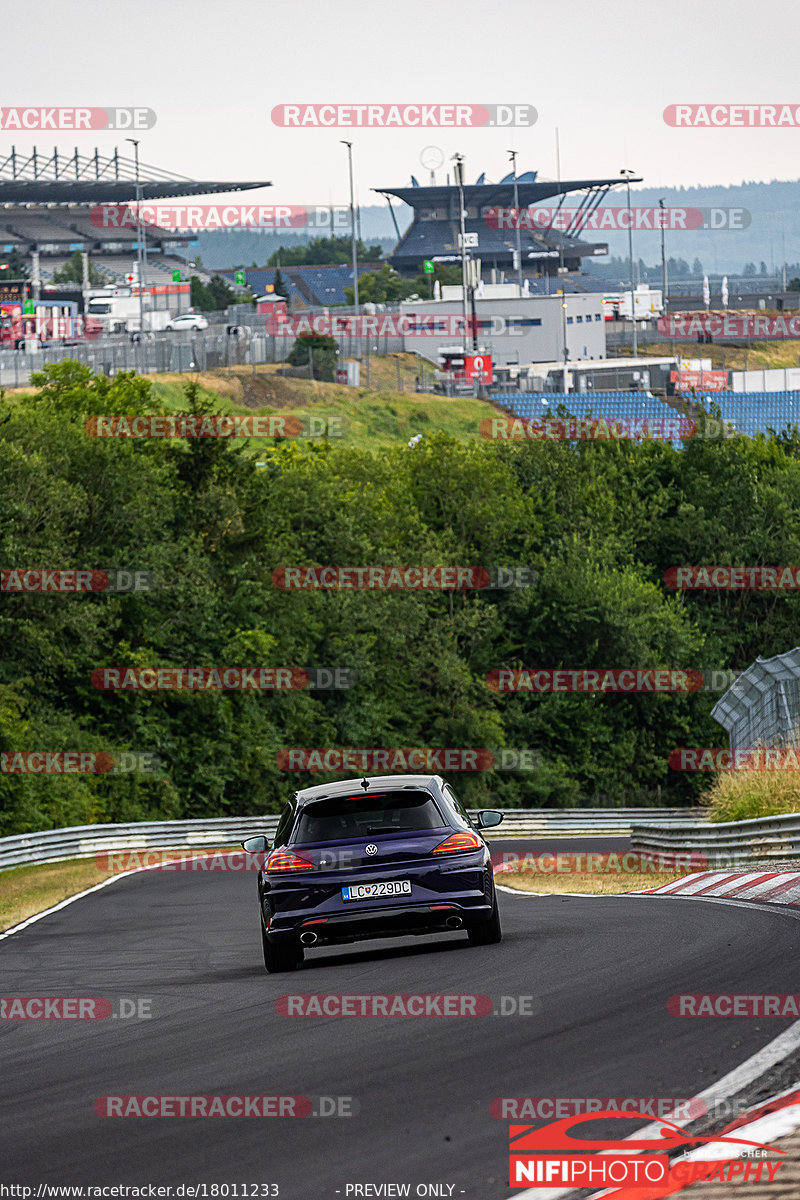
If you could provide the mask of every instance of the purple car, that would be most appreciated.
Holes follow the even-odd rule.
[[[503,814],[485,809],[473,822],[445,779],[437,775],[392,775],[341,781],[302,789],[287,803],[279,820],[272,849],[263,834],[246,839],[242,845],[249,853],[270,852],[258,876],[260,920],[264,960],[268,972],[293,970],[303,962],[304,947],[351,943],[358,940],[466,930],[472,945],[499,943],[502,935],[489,851],[479,830],[500,824]]]

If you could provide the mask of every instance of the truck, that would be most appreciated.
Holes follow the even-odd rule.
[[[663,292],[659,289],[652,289],[647,285],[637,285],[634,294],[635,321],[655,320],[663,312]],[[631,290],[605,293],[603,297],[603,313],[606,321],[631,319]]]
[[[104,294],[95,294],[88,300],[87,313],[99,322],[105,333],[141,332],[140,319],[139,297],[128,290],[127,294],[112,293]],[[165,329],[170,319],[170,313],[165,309],[151,309],[147,307],[149,297],[144,297],[143,323],[145,332],[155,332]]]

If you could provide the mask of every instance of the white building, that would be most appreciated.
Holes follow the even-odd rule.
[[[563,362],[565,338],[569,361],[580,362],[606,358],[606,344],[602,294],[584,293],[548,296],[521,296],[516,284],[484,284],[482,295],[477,294],[474,302],[478,328],[477,338],[479,351],[492,355],[494,367],[503,367],[542,362]],[[404,349],[436,361],[439,347],[459,341],[463,327],[462,288],[445,286],[441,300],[410,301],[400,304],[403,315],[420,315],[419,332],[404,333]],[[439,332],[432,336],[429,331],[432,317]],[[472,332],[468,330],[467,345],[470,353],[472,345]]]

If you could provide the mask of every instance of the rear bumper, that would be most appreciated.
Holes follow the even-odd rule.
[[[489,918],[491,906],[482,894],[479,902],[466,905],[457,903],[417,904],[332,914],[323,918],[309,914],[275,915],[271,917],[267,933],[269,940],[278,945],[297,941],[302,933],[316,933],[316,944],[334,944],[397,936],[421,935],[455,931],[466,927],[471,920]]]

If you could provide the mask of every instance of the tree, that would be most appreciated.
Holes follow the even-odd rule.
[[[744,265],[743,272],[743,276],[756,276],[756,268],[754,262],[749,262]]]
[[[67,261],[62,269],[53,273],[53,282],[60,284],[74,284],[79,287],[83,287],[83,260],[81,251],[75,251]],[[90,258],[88,262],[88,279],[90,287],[101,286],[108,282],[108,276],[96,268]]]
[[[310,351],[314,380],[333,382],[338,352],[338,344],[334,338],[326,335],[308,333],[299,335],[289,353],[288,360],[293,366],[308,366]]]
[[[281,273],[279,265],[275,273],[273,281],[274,291],[276,295],[288,298],[287,286]]]
[[[696,257],[693,262],[692,267],[692,274],[695,276],[699,276],[703,274],[703,265],[700,259]]]
[[[790,280],[787,285],[787,291],[792,292],[800,292],[800,278],[796,277]]]
[[[303,265],[346,265],[352,261],[351,239],[347,236],[313,238],[301,245],[277,249],[267,261],[267,267]],[[382,259],[382,249],[379,242],[367,247],[359,238],[356,244],[357,261],[376,261]]]
[[[197,276],[191,276],[190,281],[191,290],[190,294],[192,307],[204,312],[221,310],[236,302],[237,297],[225,279],[218,275],[213,275],[208,284],[204,284]]]
[[[760,276],[767,276],[768,272],[767,268],[766,263],[762,260],[760,264],[760,268],[759,272]]]
[[[29,275],[28,261],[15,246],[7,256],[0,256],[0,282],[6,279],[18,280],[27,279]]]
[[[416,290],[413,283],[399,275],[389,264],[385,264],[380,271],[365,273],[359,276],[359,302],[380,304],[402,300],[413,294]],[[354,287],[345,287],[344,291],[349,304],[354,303]]]

